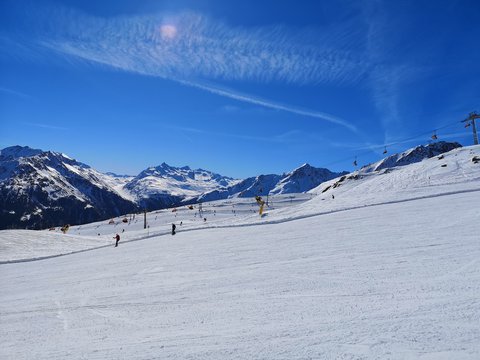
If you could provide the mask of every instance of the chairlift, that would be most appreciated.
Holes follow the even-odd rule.
[[[467,128],[471,126],[471,124],[469,121],[467,124],[466,122],[465,128]]]
[[[356,168],[357,164],[357,159],[355,156],[355,159],[353,163],[353,164]]]
[[[387,150],[385,145],[384,149],[383,154],[387,154],[388,151]]]
[[[435,131],[434,131],[433,135],[431,137],[432,140],[437,140],[438,138]]]

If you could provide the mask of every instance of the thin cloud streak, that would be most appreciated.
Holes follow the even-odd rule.
[[[0,92],[1,92],[19,97],[26,99],[32,99],[32,96],[26,94],[18,91],[2,87],[0,87]]]
[[[364,9],[364,14],[368,27],[366,35],[366,43],[367,53],[372,63],[377,64],[372,70],[369,78],[370,88],[372,92],[372,99],[375,106],[380,117],[380,121],[384,131],[384,143],[389,142],[401,129],[400,98],[400,92],[404,79],[404,75],[405,69],[394,65],[389,61],[390,52],[387,50],[392,48],[392,43],[388,38],[392,33],[392,29],[395,25],[390,22],[387,11],[384,3],[380,1],[366,2]]]
[[[24,122],[22,123],[25,125],[32,126],[42,128],[56,130],[69,130],[68,128],[57,126],[45,124],[38,123]]]
[[[240,101],[262,106],[268,108],[288,112],[299,115],[321,119],[345,127],[355,133],[358,133],[357,128],[353,125],[342,119],[326,113],[300,109],[282,104],[277,103],[265,100],[260,98],[234,92],[231,90],[226,90],[188,81],[178,80],[177,81],[185,85],[201,89],[217,95],[226,97]]]

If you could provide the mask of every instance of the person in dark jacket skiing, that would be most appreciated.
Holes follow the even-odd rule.
[[[117,247],[120,239],[120,234],[119,236],[118,232],[114,238],[116,241],[115,247]]]
[[[176,234],[175,229],[176,229],[176,225],[172,223],[172,235],[175,235]]]

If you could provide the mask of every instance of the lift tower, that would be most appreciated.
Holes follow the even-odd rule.
[[[478,139],[476,128],[475,120],[478,119],[480,119],[480,115],[479,114],[475,112],[471,112],[467,118],[460,122],[467,122],[467,125],[466,123],[465,127],[472,126],[474,144],[477,145],[479,144]]]

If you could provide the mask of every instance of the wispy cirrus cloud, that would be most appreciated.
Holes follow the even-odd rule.
[[[406,55],[408,51],[402,38],[402,32],[397,31],[402,28],[404,32],[411,31],[413,25],[409,24],[404,12],[395,12],[397,4],[391,4],[387,1],[379,1],[366,1],[363,9],[367,29],[365,36],[366,55],[372,65],[368,78],[368,85],[372,98],[372,102],[379,116],[379,121],[384,133],[383,140],[384,144],[389,144],[399,137],[408,134],[408,129],[405,125],[409,120],[406,116],[405,95],[415,90],[407,86],[413,85],[421,76],[425,76],[431,69],[423,65],[420,56],[413,59]],[[407,6],[414,4],[414,2],[406,5]]]
[[[3,87],[0,87],[0,92],[18,97],[25,99],[30,99],[33,97],[29,95],[22,92],[7,88]]]
[[[170,80],[224,97],[268,108],[326,121],[346,128],[353,132],[357,131],[356,127],[348,121],[337,116],[319,111],[311,110],[269,100],[212,84],[212,81],[233,81],[306,85],[335,83],[339,84],[356,82],[363,78],[367,72],[369,65],[349,49],[355,41],[357,34],[347,26],[327,31],[317,31],[293,29],[282,26],[247,28],[229,26],[196,13],[162,14],[150,16],[121,17],[110,19],[95,18],[69,9],[56,8],[47,14],[42,13],[39,18],[50,18],[50,24],[42,27],[34,45],[42,47],[70,61],[74,59],[104,65],[116,69]]]
[[[300,115],[321,119],[347,128],[353,132],[358,132],[357,128],[352,124],[336,116],[322,112],[307,110],[265,100],[261,98],[239,93],[229,89],[224,89],[187,81],[179,81],[183,84],[204,90],[214,94],[257,105],[276,110],[284,111]]]
[[[40,123],[24,122],[22,123],[25,125],[42,128],[56,130],[69,130],[69,129],[64,127],[52,125]]]
[[[349,38],[356,36],[352,29],[325,29],[314,34],[305,31],[279,26],[250,28],[232,27],[199,14],[187,12],[175,15],[163,14],[148,16],[123,17],[111,19],[99,19],[69,11],[51,21],[59,22],[52,27],[57,31],[46,34],[41,44],[63,53],[127,70],[168,78],[183,79],[202,78],[214,80],[236,80],[262,82],[277,82],[295,84],[339,83],[356,81],[364,75],[367,64],[357,55],[341,43],[350,44]],[[336,32],[343,32],[341,36]]]
[[[399,89],[401,81],[401,74],[390,66],[380,65],[385,63],[386,58],[385,49],[392,45],[388,43],[386,34],[390,32],[391,27],[387,19],[386,10],[383,1],[374,1],[372,2],[367,2],[364,9],[365,17],[368,21],[366,36],[366,42],[367,54],[373,63],[377,64],[372,71],[369,82],[373,103],[380,116],[380,121],[384,131],[384,142],[388,142],[392,135],[393,128],[397,127],[400,121],[399,100]]]

